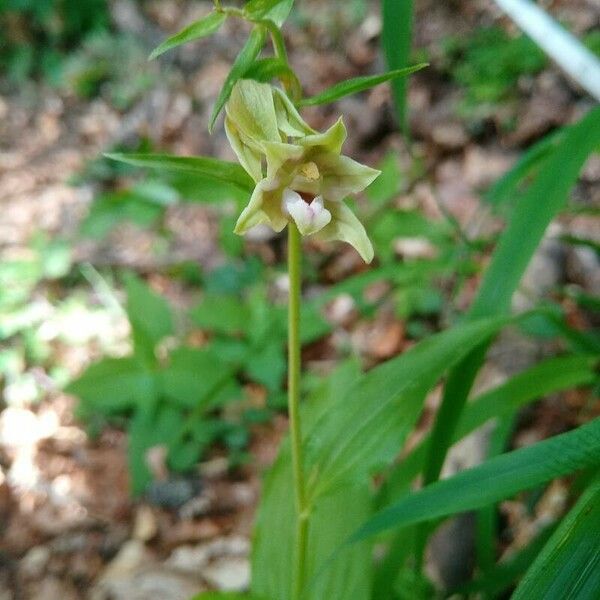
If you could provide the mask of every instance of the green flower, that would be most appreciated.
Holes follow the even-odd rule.
[[[347,196],[362,191],[379,175],[379,171],[361,164],[340,153],[347,134],[341,118],[324,133],[315,132],[302,118],[287,96],[278,88],[251,80],[241,80],[236,83],[226,107],[225,128],[229,140],[242,166],[257,183],[249,203],[236,222],[235,233],[242,234],[259,223],[265,223],[279,233],[292,218],[302,235],[316,234],[323,240],[340,240],[350,243],[367,263],[373,259],[373,247],[362,224],[342,200]]]

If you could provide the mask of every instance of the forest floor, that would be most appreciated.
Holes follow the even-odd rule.
[[[105,270],[133,269],[180,308],[189,306],[194,295],[169,274],[170,265],[192,260],[208,271],[227,261],[218,239],[218,213],[208,204],[187,203],[168,206],[160,232],[123,222],[100,240],[80,236],[80,226],[103,183],[94,173],[94,160],[104,151],[149,140],[152,147],[186,155],[199,154],[234,159],[220,125],[210,137],[206,126],[212,105],[246,31],[240,23],[228,23],[215,37],[186,47],[154,65],[132,56],[123,59],[121,85],[128,84],[126,72],[150,72],[151,82],[124,109],[114,99],[114,87],[88,99],[32,81],[17,91],[3,85],[0,101],[0,261],[29,260],[68,247],[68,269],[82,273],[71,287],[41,280],[27,292],[32,326],[46,338],[51,358],[17,367],[18,377],[3,376],[4,408],[0,415],[0,600],[142,599],[185,600],[205,589],[245,589],[249,579],[249,539],[263,471],[272,461],[287,424],[282,414],[252,429],[248,464],[230,470],[224,449],[215,447],[199,466],[193,486],[185,477],[164,476],[151,497],[132,499],[129,485],[126,432],[112,426],[93,438],[76,416],[76,399],[61,392],[62,384],[104,354],[121,355],[129,350],[129,324],[118,304],[124,299],[119,287],[107,297],[101,292]],[[514,30],[489,0],[440,2],[418,1],[414,45],[432,66],[410,78],[409,92],[413,155],[419,157],[422,171],[403,196],[432,220],[450,216],[467,235],[497,228],[499,221],[481,201],[482,192],[505,172],[525,148],[563,124],[573,122],[594,103],[552,65],[519,77],[503,99],[477,115],[463,106],[469,90],[450,76],[448,40],[467,36],[479,28],[495,25]],[[381,20],[375,3],[365,3],[365,14],[357,20],[354,7],[306,0],[284,30],[292,61],[309,95],[342,79],[384,70],[379,44]],[[350,134],[344,153],[374,166],[392,149],[406,166],[412,159],[396,126],[390,89],[385,85],[326,109],[311,108],[304,114],[314,128],[323,129],[343,113]],[[208,2],[149,1],[142,12],[126,0],[112,2],[116,31],[133,36],[145,51],[207,10]],[[336,306],[338,326],[368,366],[398,354],[411,343],[403,320],[383,310],[368,320],[347,321],[343,298]],[[557,284],[575,282],[597,295],[600,284],[597,267],[586,255],[548,240],[527,275],[528,292],[539,296]],[[575,391],[551,397],[525,413],[512,444],[518,445],[552,435],[579,423],[587,395]],[[507,338],[494,354],[481,387],[489,386],[549,350]],[[548,491],[536,518],[527,517],[517,502],[503,504],[504,517],[513,529],[512,544],[527,534],[534,520],[563,511],[567,484],[559,481]],[[599,26],[600,8],[590,0],[549,1],[551,12],[580,36]],[[590,159],[574,192],[578,201],[600,206],[600,158]],[[361,268],[353,252],[340,247],[326,264],[326,280],[338,281]],[[578,216],[561,219],[561,233],[599,235],[598,219]],[[306,349],[306,365],[336,361],[329,342]],[[273,263],[278,258],[271,239],[250,242],[250,251]],[[479,279],[473,277],[457,302],[459,310],[467,306]],[[27,345],[27,335],[21,332],[7,342],[12,349]],[[458,463],[469,464],[477,452],[467,448]],[[573,319],[583,318],[573,309]]]

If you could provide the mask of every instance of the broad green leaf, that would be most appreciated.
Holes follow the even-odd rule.
[[[227,181],[215,179],[211,177],[205,176],[189,171],[170,171],[164,174],[173,188],[177,190],[182,201],[191,202],[213,203],[234,200],[240,210],[249,200],[251,193],[249,189]]]
[[[596,478],[595,482],[586,490],[572,510],[568,513],[537,558],[512,596],[512,600],[529,600],[533,598],[561,598],[561,600],[597,600],[600,589],[600,478]]]
[[[132,490],[134,495],[138,495],[144,492],[147,486],[152,480],[152,475],[148,465],[147,452],[150,448],[159,445],[169,448],[174,441],[178,431],[185,422],[185,416],[182,411],[166,403],[150,404],[136,411],[129,425],[128,432],[128,456]]]
[[[200,349],[181,347],[170,353],[168,362],[158,375],[162,388],[163,395],[174,401],[181,407],[195,409],[197,414],[211,406],[211,393],[222,381],[224,373],[223,364],[211,349]]]
[[[151,60],[174,48],[186,43],[192,41],[208,36],[216,32],[222,25],[227,18],[224,13],[216,12],[211,12],[210,14],[186,27],[176,34],[170,37],[153,50],[148,60]]]
[[[382,29],[381,42],[387,65],[390,70],[402,69],[408,66],[412,43],[413,7],[413,0],[382,0]],[[407,80],[401,78],[391,82],[394,95],[396,110],[401,129],[407,134],[408,130],[407,99]]]
[[[394,70],[383,74],[378,75],[357,77],[337,84],[318,94],[309,98],[304,98],[299,102],[299,106],[309,106],[325,104],[333,102],[343,97],[364,91],[385,82],[409,75],[428,66],[426,62],[412,66]]]
[[[381,207],[389,202],[400,192],[403,176],[400,170],[397,153],[392,151],[387,153],[383,160],[377,165],[382,174],[365,190],[368,199],[377,207]]]
[[[359,541],[392,528],[402,527],[421,522],[430,521],[457,513],[477,509],[512,496],[519,492],[533,488],[555,478],[567,475],[579,470],[597,467],[600,463],[600,417],[576,429],[530,446],[495,457],[474,468],[462,472],[448,479],[436,482],[416,492],[406,495],[397,502],[378,512],[352,536],[352,541]]]
[[[252,30],[246,43],[238,55],[225,81],[214,106],[209,122],[209,130],[211,133],[218,116],[225,105],[230,96],[235,83],[244,76],[247,71],[252,65],[259,55],[266,41],[266,32],[263,26],[257,26]]]
[[[368,600],[371,574],[371,547],[369,543],[359,544],[340,553],[337,560],[329,563],[326,570],[319,577],[312,579],[322,568],[330,553],[339,546],[356,525],[370,514],[370,496],[368,484],[364,480],[356,485],[343,485],[325,499],[321,499],[315,504],[309,527],[308,552],[308,588],[303,600],[321,600],[325,598],[351,598],[355,600]],[[292,474],[288,439],[280,449],[278,458],[266,477],[257,518],[252,554],[252,591],[257,595],[280,600],[290,600],[292,585],[291,577],[294,551],[295,523],[293,496],[291,492]],[[305,439],[309,437],[319,416],[327,411],[328,400],[334,392],[344,395],[358,376],[356,363],[347,362],[326,378],[302,407],[302,416],[305,427]]]
[[[247,373],[254,381],[263,385],[273,393],[281,389],[286,371],[286,365],[283,340],[275,340],[264,347],[251,353],[248,358],[245,369]]]
[[[171,469],[177,472],[189,472],[195,466],[206,447],[204,444],[199,444],[194,438],[186,441],[179,440],[169,448],[168,460],[168,464]]]
[[[306,450],[310,495],[314,498],[333,488],[342,481],[362,481],[371,473],[389,463],[396,455],[398,450],[418,419],[427,391],[433,387],[442,374],[472,348],[494,334],[507,322],[503,318],[470,323],[427,338],[400,356],[372,370],[358,381],[350,391],[342,396],[336,393],[329,400],[328,408],[314,428],[314,436],[310,436]]]
[[[360,523],[371,515],[369,486],[364,483],[341,485],[336,491],[313,506],[309,528],[307,577],[308,589],[304,597],[308,600],[320,600],[324,598],[351,598],[355,600],[368,600],[371,581],[371,547],[368,543],[345,549],[326,569],[322,576],[319,571],[329,556]],[[254,536],[252,590],[259,594],[282,600],[290,599],[292,564],[294,553],[295,525],[295,508],[291,491],[292,473],[289,446],[287,443],[281,451],[279,459],[264,483],[262,501]],[[311,578],[320,573],[318,577],[311,582]]]
[[[280,28],[290,13],[294,0],[249,0],[243,7],[245,15],[252,20],[268,20],[273,21]]]
[[[301,344],[309,344],[316,341],[331,332],[333,326],[321,315],[318,304],[314,302],[307,302],[302,304],[300,311],[301,316],[300,319],[301,324],[300,331]],[[285,331],[285,325],[282,330]]]
[[[136,166],[173,171],[180,171],[198,175],[203,178],[234,186],[245,192],[251,193],[254,187],[254,183],[241,166],[236,163],[229,162],[207,157],[187,157],[164,154],[125,154],[111,153],[104,155],[108,158]]]
[[[501,418],[514,413],[527,404],[551,394],[577,386],[589,384],[595,381],[597,377],[595,370],[598,360],[597,356],[576,355],[547,359],[517,374],[502,384],[484,393],[467,405],[456,429],[453,439],[454,444],[492,418]],[[407,489],[423,467],[430,437],[426,436],[394,469],[390,478],[380,493],[380,502],[390,502],[392,498],[397,497]]]
[[[155,346],[160,340],[173,333],[173,323],[171,309],[167,301],[161,296],[152,291],[142,280],[132,274],[127,274],[125,280],[127,295],[126,311],[133,331],[134,344],[137,352],[141,352],[140,356],[144,356],[153,359]]]
[[[144,369],[143,365],[134,358],[106,358],[89,366],[80,377],[71,382],[64,390],[68,393],[80,397],[84,411],[98,412],[107,415],[128,410],[146,401],[150,402],[155,396],[155,382],[152,373]]]
[[[163,207],[149,201],[132,190],[103,194],[95,199],[86,218],[83,222],[80,230],[83,235],[96,239],[100,239],[104,237],[118,224],[125,221],[130,221],[142,227],[148,227],[156,221],[164,211]]]
[[[190,316],[195,323],[201,327],[221,334],[230,335],[246,331],[250,316],[248,308],[245,303],[238,298],[232,295],[220,294],[206,294],[200,303],[190,311]]]

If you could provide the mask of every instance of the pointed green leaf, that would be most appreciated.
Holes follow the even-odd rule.
[[[151,60],[174,48],[186,43],[192,41],[208,36],[216,32],[222,25],[227,18],[224,13],[216,12],[211,12],[210,14],[186,27],[176,34],[170,37],[153,50],[148,59]]]
[[[409,61],[412,43],[412,30],[414,14],[414,0],[381,0],[382,22],[381,43],[388,69],[400,69],[406,67]],[[402,131],[408,135],[407,103],[406,99],[407,91],[407,80],[401,78],[393,81],[392,86],[398,120]]]
[[[508,311],[512,296],[532,256],[549,224],[559,211],[563,209],[567,202],[569,194],[587,157],[594,151],[600,140],[600,107],[595,107],[576,124],[568,128],[566,134],[561,138],[558,146],[545,161],[544,166],[521,200],[500,240],[480,287],[476,298],[469,312],[471,317],[479,317]]]
[[[382,74],[378,75],[357,77],[337,84],[317,95],[303,99],[299,102],[299,106],[310,106],[330,103],[343,97],[363,91],[380,84],[400,77],[404,77],[428,66],[428,63],[422,63],[413,66],[395,70]]]
[[[155,346],[163,338],[173,333],[173,320],[170,306],[166,299],[152,291],[142,280],[132,274],[127,274],[125,278],[127,297],[126,311],[132,328],[136,352],[139,356],[143,355],[153,359]]]
[[[495,457],[474,468],[464,471],[453,477],[432,484],[416,492],[407,495],[397,502],[377,513],[351,537],[352,541],[359,541],[390,529],[433,520],[461,512],[473,510],[512,496],[521,491],[531,489],[552,479],[572,473],[578,470],[597,467],[600,463],[600,417],[576,429],[530,446]]]
[[[212,331],[219,334],[230,335],[234,335],[246,330],[249,319],[249,313],[248,308],[242,300],[234,296],[225,294],[206,294],[200,303],[190,311],[190,316],[195,323],[201,327]]]
[[[274,465],[266,476],[258,515],[252,552],[252,591],[258,595],[279,600],[290,600],[295,536],[294,500],[290,490],[292,475],[289,440],[285,440]],[[370,512],[370,497],[368,481],[364,480],[355,484],[343,485],[325,499],[320,499],[314,504],[310,522],[307,555],[307,581],[320,570],[329,555]],[[329,564],[323,576],[314,579],[302,599],[307,600],[321,600],[327,598],[346,598],[354,600],[366,600],[370,598],[369,585],[371,565],[371,546],[369,542],[348,548]],[[359,375],[358,364],[349,360],[324,379],[303,405],[302,412],[306,440],[312,437],[310,430],[328,408],[329,400],[334,394],[345,395]]]
[[[104,155],[110,159],[141,167],[160,169],[167,171],[179,171],[197,175],[203,178],[214,180],[223,184],[227,184],[249,193],[254,189],[254,183],[241,166],[236,163],[229,162],[207,157],[193,157],[175,156],[167,154],[131,154],[112,153]]]
[[[596,478],[565,518],[539,555],[512,596],[512,600],[528,600],[534,598],[560,598],[564,600],[597,600],[600,590],[600,478]]]
[[[433,387],[442,374],[474,346],[495,333],[507,321],[503,319],[490,319],[457,327],[424,340],[400,356],[374,369],[358,380],[351,390],[343,395],[335,393],[329,400],[328,409],[314,427],[314,435],[310,435],[305,457],[310,467],[311,484],[309,488],[311,497],[317,497],[332,489],[342,481],[358,481],[367,478],[369,474],[392,461],[420,414],[427,391]]]
[[[453,437],[453,444],[458,441],[494,417],[505,417],[516,412],[522,407],[547,395],[577,386],[593,383],[597,377],[595,370],[598,360],[597,356],[577,355],[547,359],[517,374],[500,385],[484,393],[466,406]],[[422,469],[431,437],[427,435],[394,469],[390,478],[380,492],[381,502],[397,497],[406,489]]]
[[[183,408],[193,408],[198,415],[211,404],[213,391],[221,382],[226,370],[216,354],[211,347],[199,349],[186,347],[180,347],[172,352],[165,367],[157,375],[163,394],[177,405]],[[215,368],[217,364],[220,368]]]
[[[260,53],[266,41],[266,30],[261,25],[253,29],[246,43],[238,55],[225,81],[217,99],[210,118],[209,125],[209,131],[212,131],[217,118],[229,98],[235,84],[239,79],[243,78],[246,72],[252,65]]]
[[[139,361],[131,357],[126,358],[106,358],[89,366],[80,377],[71,382],[65,389],[67,393],[78,396],[81,400],[83,410],[87,413],[99,413],[107,415],[128,410],[154,395],[154,377]]]
[[[552,219],[566,206],[569,194],[587,157],[595,150],[600,139],[600,106],[588,112],[579,122],[569,127],[556,148],[545,161],[543,167],[516,206],[509,223],[502,235],[484,276],[476,297],[468,313],[468,319],[508,313],[513,295],[532,257]],[[474,380],[484,361],[487,344],[471,353],[449,374],[440,408],[433,427],[429,455],[424,473],[425,483],[437,480],[453,435],[453,430],[458,422]]]
[[[563,137],[566,130],[567,129],[563,128],[546,136],[529,148],[509,170],[488,189],[484,196],[485,200],[490,203],[497,206],[505,202],[514,202],[518,196],[518,188],[525,178],[533,173],[555,148]]]

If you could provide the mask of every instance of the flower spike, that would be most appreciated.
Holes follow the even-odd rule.
[[[302,118],[288,97],[278,88],[251,80],[239,80],[235,85],[226,108],[225,128],[228,139],[242,166],[255,181],[256,186],[248,205],[242,212],[235,226],[235,233],[243,234],[251,227],[264,223],[279,233],[291,219],[302,235],[314,235],[326,240],[340,240],[351,244],[367,263],[373,259],[373,247],[362,224],[344,202],[345,197],[363,190],[381,173],[340,154],[347,132],[341,118],[323,134],[315,131]]]

